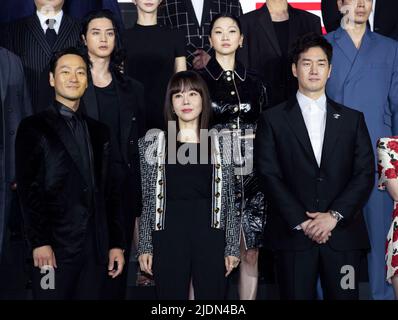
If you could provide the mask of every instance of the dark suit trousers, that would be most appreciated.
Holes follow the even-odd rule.
[[[123,271],[119,276],[113,279],[111,277],[107,277],[105,281],[103,299],[108,300],[122,300],[126,299],[126,292],[128,284],[128,272],[130,256],[135,224],[136,210],[135,203],[139,200],[130,196],[139,192],[134,185],[134,180],[135,178],[129,175],[126,182],[122,187],[122,203],[123,223],[125,227],[126,243],[126,249],[124,255],[126,262],[124,266]]]
[[[106,277],[104,285],[103,293],[101,299],[104,300],[125,300],[126,298],[128,283],[128,277],[127,279],[129,269],[130,259],[131,246],[132,242],[132,237],[128,236],[127,246],[124,253],[125,263],[122,273],[116,278]],[[132,228],[129,228],[127,223],[126,234],[133,234],[135,225],[135,217],[133,217]]]
[[[324,299],[329,300],[356,300],[359,298],[358,291],[358,284],[360,259],[362,252],[358,250],[354,251],[337,251],[333,249],[327,244],[320,245],[316,244],[309,249],[302,251],[276,251],[276,267],[281,299],[288,300],[315,300],[317,295],[316,290],[318,275],[320,278],[322,287],[324,294]],[[347,278],[349,273],[342,266],[348,266],[354,277],[351,283],[355,285],[346,287],[348,282]]]
[[[39,268],[34,267],[32,279],[33,299],[44,300],[97,300],[101,298],[102,294],[104,280],[107,275],[107,266],[102,264],[98,264],[96,252],[94,230],[94,222],[91,218],[87,231],[85,245],[84,247],[71,262],[65,263],[61,261],[57,261],[57,266],[55,273],[54,289],[42,289],[41,284],[41,280],[47,274],[41,274]]]

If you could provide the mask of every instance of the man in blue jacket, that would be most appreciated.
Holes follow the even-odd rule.
[[[344,23],[344,28],[340,27],[335,32],[329,33],[326,37],[333,46],[334,52],[332,63],[332,73],[327,85],[327,94],[333,100],[364,113],[366,121],[374,148],[379,137],[390,136],[397,133],[398,125],[398,42],[370,31],[367,27],[367,22],[372,9],[372,0],[337,0],[339,8],[346,12]],[[376,184],[364,211],[371,244],[371,250],[368,255],[368,266],[371,295],[371,299],[393,299],[392,289],[387,283],[385,277],[385,243],[387,232],[391,222],[392,202],[388,195],[377,191]]]

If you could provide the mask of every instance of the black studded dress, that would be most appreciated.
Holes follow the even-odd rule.
[[[256,123],[261,111],[265,109],[267,100],[265,88],[257,76],[247,71],[242,64],[237,61],[235,70],[224,71],[215,58],[211,59],[205,69],[201,70],[201,74],[208,86],[212,102],[213,116],[213,127],[219,130],[226,130],[231,132],[237,142],[234,154],[235,168],[235,206],[237,213],[242,216],[242,228],[244,236],[246,249],[262,247],[263,242],[263,234],[266,216],[266,203],[263,194],[260,190],[258,181],[253,168],[253,146]]]

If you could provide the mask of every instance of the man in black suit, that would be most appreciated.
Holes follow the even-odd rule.
[[[398,40],[398,21],[397,17],[398,9],[398,1],[394,0],[371,0],[373,3],[373,13],[369,19],[369,23],[371,30],[393,39]],[[341,0],[322,0],[321,2],[322,18],[327,32],[335,31],[340,26],[343,15],[340,12],[338,8],[338,3]],[[358,0],[362,2],[366,0]]]
[[[92,64],[90,68],[92,81],[89,81],[88,87],[82,99],[84,107],[82,111],[92,118],[107,124],[113,137],[112,150],[120,160],[119,172],[121,191],[120,204],[124,221],[127,249],[124,258],[129,259],[134,230],[135,218],[139,216],[142,210],[140,166],[138,148],[138,139],[146,134],[144,94],[144,88],[142,84],[121,72],[123,60],[119,59],[121,47],[118,39],[120,35],[114,16],[107,9],[87,15],[82,24],[81,36],[86,46]],[[116,279],[109,279],[105,282],[108,285],[105,298],[118,299],[124,299],[126,294],[128,264],[126,265],[124,273]],[[108,50],[99,50],[99,46],[107,44]],[[100,88],[101,83],[104,79],[108,82],[107,86]],[[110,30],[114,32],[108,36]],[[106,72],[101,72],[105,67]]]
[[[4,40],[4,46],[16,54],[21,58],[25,73],[34,112],[42,111],[53,99],[52,91],[48,82],[48,64],[51,58],[53,52],[69,47],[78,45],[80,26],[78,21],[64,14],[62,8],[65,0],[34,0],[37,12],[33,15],[14,22],[8,25],[6,36]]]
[[[261,77],[268,90],[267,94],[269,106],[274,106],[286,100],[291,95],[297,91],[297,82],[291,73],[291,63],[289,59],[289,53],[295,40],[299,37],[310,32],[315,32],[321,34],[321,23],[319,17],[306,11],[293,8],[288,4],[287,0],[269,0],[260,8],[250,12],[240,17],[244,37],[243,47],[238,50],[238,59],[249,69],[258,73]]]
[[[239,0],[163,0],[158,12],[158,22],[171,28],[176,28],[183,31],[186,37],[187,53],[187,63],[190,67],[198,70],[204,68],[207,64],[211,57],[211,47],[209,41],[210,24],[214,16],[223,13],[229,13],[239,17],[242,13],[242,9]]]
[[[265,189],[265,193],[270,201],[270,208],[265,233],[268,245],[276,252],[276,261],[281,297],[285,299],[315,299],[318,274],[322,284],[325,299],[358,299],[358,282],[361,251],[370,248],[365,224],[361,210],[368,198],[374,183],[375,160],[370,139],[363,114],[338,104],[327,98],[325,94],[325,85],[331,70],[332,46],[322,37],[315,34],[309,34],[299,39],[294,47],[292,69],[293,73],[298,79],[299,89],[295,97],[263,113],[258,124],[255,146],[255,162],[257,171]]]
[[[22,227],[22,220],[17,197],[15,178],[15,134],[20,121],[24,118],[32,113],[29,97],[27,91],[22,64],[19,58],[8,50],[0,47],[0,300],[5,299],[24,299],[26,295],[25,287],[26,283],[24,268],[24,245]]]
[[[124,261],[124,234],[120,216],[118,189],[112,182],[110,151],[110,130],[103,124],[86,116],[79,111],[80,99],[87,88],[88,58],[75,49],[69,48],[54,54],[50,64],[50,84],[55,88],[55,100],[50,109],[27,118],[22,121],[18,130],[16,141],[16,165],[18,189],[22,205],[26,235],[31,246],[34,263],[33,280],[33,294],[36,299],[98,299],[101,295],[101,291],[108,263],[108,274],[114,278],[122,272]],[[49,268],[49,288],[43,286],[43,268]],[[54,275],[55,286],[51,287],[51,275]]]

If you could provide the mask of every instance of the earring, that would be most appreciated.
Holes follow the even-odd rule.
[[[239,47],[242,48],[243,48],[243,44],[240,44]]]
[[[173,109],[172,108],[172,113],[175,114],[175,110]]]

